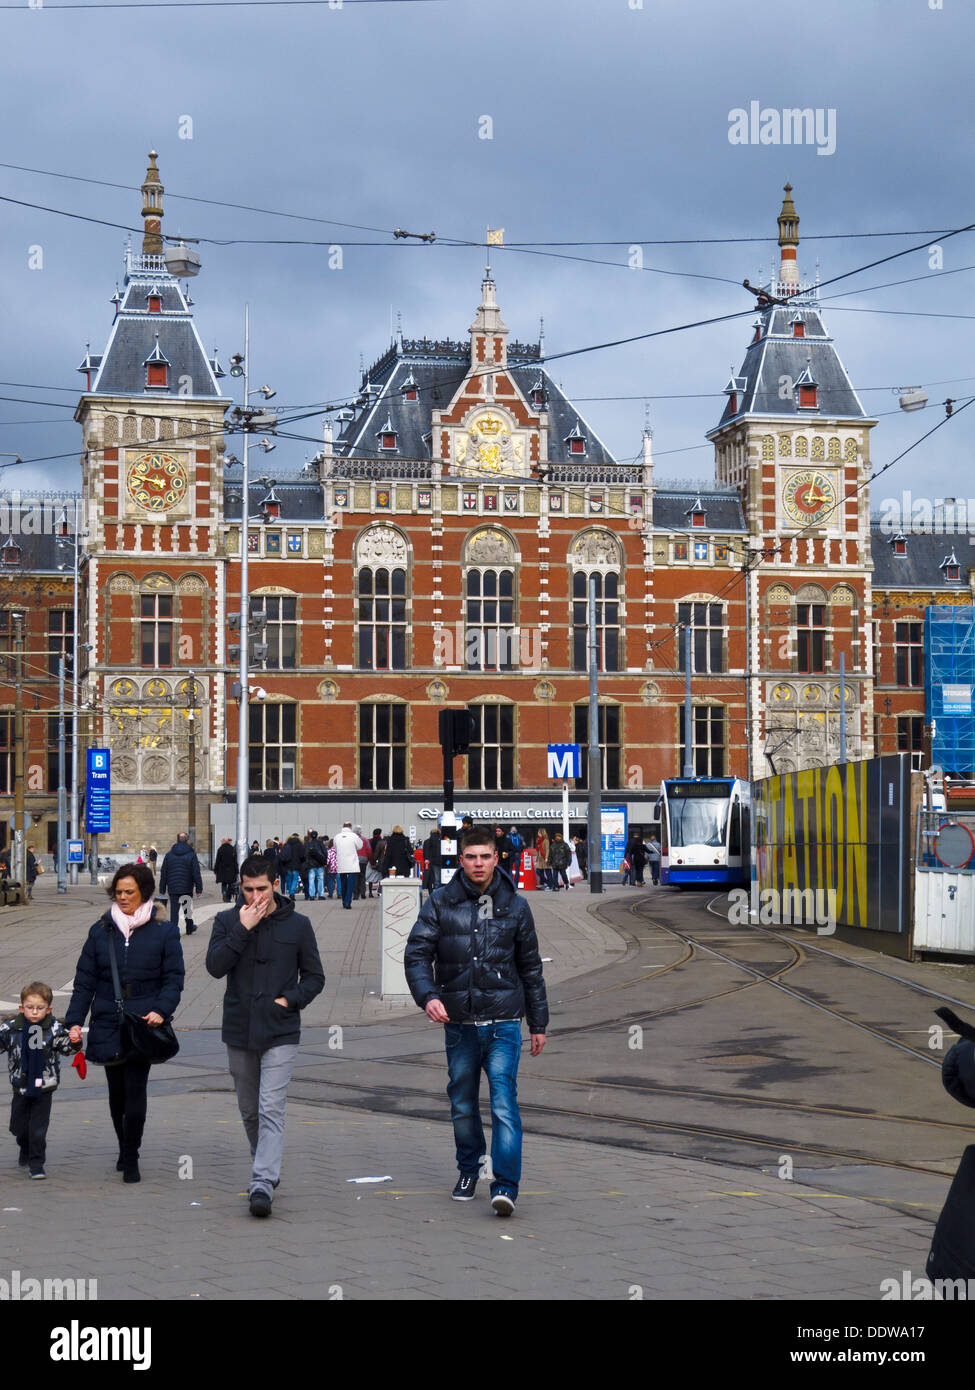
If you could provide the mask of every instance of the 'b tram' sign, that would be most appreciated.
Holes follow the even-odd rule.
[[[86,829],[89,834],[109,833],[111,828],[110,819],[110,749],[89,748],[87,755],[86,801]]]

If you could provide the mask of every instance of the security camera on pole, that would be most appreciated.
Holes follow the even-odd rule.
[[[468,752],[475,730],[474,718],[467,709],[442,709],[439,714],[439,740],[443,753],[443,774],[444,810],[439,819],[441,834],[441,884],[449,882],[458,866],[459,860],[457,828],[458,824],[454,811],[453,758]]]

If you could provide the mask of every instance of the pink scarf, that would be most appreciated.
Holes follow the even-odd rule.
[[[123,934],[127,943],[133,929],[146,923],[152,917],[155,905],[152,899],[141,904],[134,914],[130,916],[126,915],[118,904],[113,904],[111,911],[112,918]]]

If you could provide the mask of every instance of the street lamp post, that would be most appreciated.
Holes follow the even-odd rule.
[[[14,630],[15,675],[15,755],[14,778],[14,838],[11,862],[11,872],[14,883],[25,885],[25,847],[24,724],[23,695],[23,612],[16,612],[12,615]]]
[[[79,496],[75,501],[74,532],[69,541],[66,509],[62,511],[57,524],[57,543],[60,549],[71,543],[73,552],[72,705],[69,793],[70,838],[77,841],[80,833],[79,811],[79,654],[80,584],[81,550],[82,541],[87,532],[83,532],[80,524],[82,500]],[[73,886],[78,883],[78,865],[72,864],[69,870],[70,881]],[[59,865],[61,857],[60,836],[59,830]],[[59,827],[61,813],[59,807]]]
[[[189,711],[188,718],[189,726],[188,749],[189,756],[188,773],[188,828],[189,842],[195,850],[196,844],[196,808],[195,749],[195,721],[196,687],[195,672],[189,671]]]

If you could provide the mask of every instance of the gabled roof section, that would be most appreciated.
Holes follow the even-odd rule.
[[[87,395],[142,396],[147,394],[145,367],[146,361],[166,361],[170,367],[168,386],[148,391],[156,402],[163,394],[184,399],[221,397],[221,393],[179,281],[167,273],[162,256],[137,255],[126,251],[126,274],[120,307],[94,381]],[[162,299],[161,313],[149,312],[148,304],[150,291]]]
[[[873,562],[872,586],[875,592],[886,588],[955,590],[968,584],[972,567],[971,548],[967,536],[953,535],[942,530],[919,530],[904,524],[892,537],[890,523],[873,521],[871,525],[871,550]],[[948,559],[960,566],[960,580],[948,580],[942,567]],[[895,555],[891,540],[903,536],[907,541],[906,554]]]
[[[796,389],[801,382],[814,382],[818,389],[818,402],[815,414],[832,418],[865,419],[866,414],[826,328],[819,307],[806,305],[798,309],[791,306],[772,306],[763,311],[763,332],[759,339],[749,344],[739,373],[732,378],[739,393],[732,409],[729,397],[717,429],[735,418],[753,416],[775,416],[809,419],[812,413],[807,409],[799,412]],[[805,329],[803,337],[794,337],[792,324],[797,316],[801,317]]]
[[[717,532],[748,533],[739,493],[733,489],[685,489],[664,487],[655,489],[653,496],[653,524],[655,530],[672,531],[698,538]],[[699,506],[703,506],[706,514],[706,525],[692,532],[690,514]]]
[[[398,459],[429,460],[433,411],[446,411],[473,374],[469,341],[405,339],[398,335],[384,355],[364,373],[361,397],[355,418],[347,422],[335,440],[336,454],[348,458],[377,457],[378,435],[383,431],[396,433]],[[579,462],[579,456],[569,453],[568,438],[586,437],[586,463],[609,464],[617,462],[593,429],[543,369],[538,345],[510,341],[506,348],[506,363],[493,369],[511,379],[531,415],[540,414],[532,402],[532,391],[544,390],[548,432],[548,462]],[[417,401],[407,401],[406,390],[417,389]],[[367,383],[374,389],[366,394]]]

